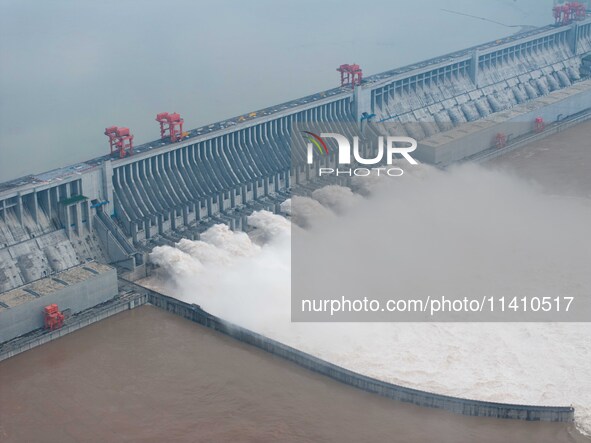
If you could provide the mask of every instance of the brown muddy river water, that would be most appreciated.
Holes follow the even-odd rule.
[[[113,442],[117,441],[258,442],[522,442],[580,442],[589,441],[577,433],[573,425],[465,417],[438,410],[421,408],[396,402],[340,384],[151,306],[145,306],[120,314],[0,363],[0,442]]]

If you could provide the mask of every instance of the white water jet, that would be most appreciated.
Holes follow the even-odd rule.
[[[573,405],[576,409],[576,422],[581,431],[591,434],[591,390],[588,379],[591,369],[591,324],[574,323],[290,323],[290,225],[281,217],[264,211],[250,216],[250,223],[262,232],[263,245],[259,247],[240,233],[225,231],[222,235],[204,234],[201,242],[181,241],[177,248],[156,247],[150,258],[162,267],[169,279],[159,288],[185,301],[198,304],[211,313],[349,369],[387,381],[439,393],[490,401],[545,405]],[[351,213],[361,208],[375,207],[405,209],[407,216],[395,218],[404,232],[401,252],[405,261],[439,271],[435,274],[443,276],[460,265],[467,269],[459,287],[478,287],[486,277],[478,269],[478,260],[507,273],[504,287],[508,290],[517,285],[520,290],[552,290],[589,295],[591,287],[587,265],[591,262],[591,247],[587,227],[591,224],[590,207],[580,201],[545,196],[536,188],[501,173],[466,165],[449,172],[425,171],[406,182],[395,182],[388,192],[377,191],[367,201],[345,189],[318,190],[313,196],[343,214],[342,222],[360,223]],[[303,209],[299,225],[314,229],[327,217],[335,217],[332,211],[310,198],[295,197],[281,208],[295,219],[301,208],[292,209],[298,199]],[[440,251],[456,244],[452,260]],[[334,195],[343,195],[345,202],[339,201]]]

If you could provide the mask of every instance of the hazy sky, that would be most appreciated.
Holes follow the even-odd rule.
[[[158,125],[154,120],[156,112],[180,111],[189,129],[336,86],[338,81],[337,66],[343,63],[359,63],[368,75],[513,33],[517,29],[443,11],[448,9],[487,18],[511,25],[543,25],[551,22],[551,0],[423,0],[419,1],[375,0],[370,2],[325,0],[178,1],[169,3],[149,0],[98,1],[80,0],[0,0],[0,182],[30,173],[37,173],[104,154],[109,150],[103,128],[111,125],[130,126],[138,144],[159,138]]]

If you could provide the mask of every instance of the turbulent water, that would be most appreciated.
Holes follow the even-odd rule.
[[[314,230],[330,218],[345,219],[370,203],[375,207],[404,207],[406,215],[396,219],[409,230],[405,236],[416,241],[399,244],[406,262],[424,261],[427,267],[436,263],[440,273],[445,275],[459,259],[468,270],[473,266],[474,250],[487,251],[478,255],[485,267],[496,266],[508,274],[504,284],[515,291],[555,290],[564,293],[590,294],[591,280],[585,267],[591,260],[587,225],[591,224],[591,207],[580,200],[551,198],[531,185],[503,173],[467,166],[446,173],[423,166],[402,189],[407,192],[380,192],[369,182],[356,182],[352,188],[328,187],[317,191],[310,197],[297,197],[283,204],[284,211],[290,214],[293,204],[299,208],[290,220],[261,210],[249,217],[249,224],[257,229],[256,243],[246,233],[230,231],[224,224],[212,227],[197,241],[182,240],[175,247],[156,247],[150,259],[161,267],[158,275],[147,283],[184,300],[199,304],[209,312],[352,370],[387,381],[440,393],[484,400],[541,405],[575,405],[577,426],[583,432],[591,435],[591,390],[588,380],[591,369],[591,325],[566,323],[407,323],[290,323],[290,239],[294,229]],[[486,288],[496,283],[494,272],[489,276],[469,272],[459,286]],[[453,245],[471,245],[453,249],[453,265],[443,252]],[[431,235],[434,224],[446,232],[445,236]],[[433,212],[436,207],[445,208],[441,213]],[[397,272],[412,272],[410,267]]]

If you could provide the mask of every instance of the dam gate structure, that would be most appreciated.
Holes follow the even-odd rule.
[[[506,122],[523,121],[523,133],[532,130],[535,118],[541,116],[548,124],[587,112],[591,106],[591,81],[584,63],[591,53],[591,18],[563,26],[547,26],[383,73],[363,77],[360,85],[346,85],[185,132],[181,141],[159,140],[133,147],[133,155],[107,155],[41,174],[26,176],[0,184],[0,293],[90,261],[109,263],[136,275],[145,274],[146,256],[154,246],[174,243],[184,237],[194,239],[212,224],[225,222],[233,229],[246,229],[245,216],[257,209],[278,211],[279,203],[289,197],[291,190],[310,179],[304,155],[295,163],[290,133],[296,126],[309,121],[350,137],[357,134],[356,126],[380,135],[380,123],[387,123],[398,135],[412,137],[420,142],[415,157],[425,162],[442,165],[459,160],[491,147],[496,141],[479,136],[483,144],[465,147],[463,132],[498,134]]]
[[[29,338],[25,347],[18,345],[1,355],[5,358],[113,314],[148,302],[340,381],[391,398],[424,406],[437,407],[468,415],[551,421],[572,421],[574,412],[571,407],[544,407],[497,404],[445,397],[385,383],[347,371],[254,333],[228,324],[197,307],[139,287],[122,297],[122,273],[131,280],[147,275],[147,255],[155,245],[171,245],[183,238],[195,239],[214,223],[225,223],[233,229],[247,229],[246,216],[260,208],[280,213],[280,205],[296,188],[308,186],[315,165],[307,165],[305,140],[292,137],[294,131],[309,123],[328,132],[338,132],[350,138],[368,131],[377,136],[385,135],[383,122],[397,135],[415,138],[419,146],[413,157],[440,167],[477,156],[493,149],[509,124],[517,138],[536,131],[541,120],[549,128],[562,122],[576,122],[591,117],[591,17],[563,26],[547,26],[368,77],[332,89],[184,132],[180,127],[180,140],[162,139],[100,157],[47,172],[0,183],[0,312],[5,320],[0,341],[26,339],[27,329],[36,328],[41,320],[34,310],[51,301],[81,316],[60,330]],[[321,160],[328,165],[336,163],[334,151]]]

